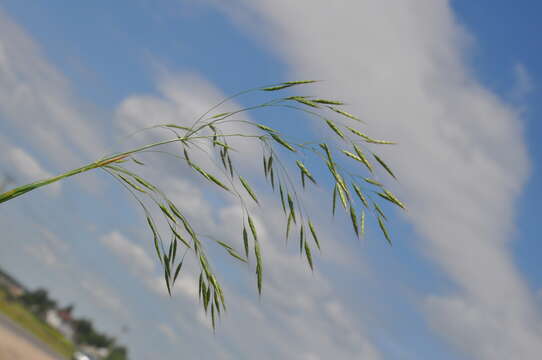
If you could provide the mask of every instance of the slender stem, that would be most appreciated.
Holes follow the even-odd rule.
[[[158,146],[179,141],[188,140],[185,138],[176,138],[146,145],[142,147],[110,156],[70,171],[48,178],[17,187],[1,194],[0,195],[0,203],[6,202],[38,188],[48,185],[69,177],[85,172],[98,168],[100,168],[111,163],[121,160],[132,154]]]
[[[150,144],[134,149],[112,155],[73,170],[48,178],[17,187],[1,194],[0,195],[0,203],[6,202],[38,188],[48,185],[69,177],[101,167],[122,160],[130,155],[150,149],[159,146],[182,141],[205,138],[210,138],[207,136],[186,136],[182,138],[180,137],[166,140]],[[248,137],[259,137],[255,136],[242,134],[228,134],[223,136]]]
[[[0,203],[2,203],[22,195],[28,192],[41,187],[58,181],[65,178],[88,171],[101,166],[100,163],[93,163],[64,173],[47,179],[41,180],[28,184],[17,187],[2,194],[0,194]]]

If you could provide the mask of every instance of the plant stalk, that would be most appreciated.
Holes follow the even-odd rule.
[[[153,143],[131,150],[113,155],[91,163],[76,169],[45,179],[34,182],[14,188],[4,193],[0,194],[0,204],[6,202],[38,188],[48,185],[69,177],[105,166],[109,164],[122,160],[130,155],[159,146],[175,142],[183,142],[189,140],[201,138],[207,138],[210,136],[193,136],[210,124],[204,124],[186,134],[185,136]],[[225,136],[252,137],[242,134],[230,134]],[[218,119],[214,121],[223,120],[224,119]],[[257,108],[262,106],[257,106]]]
[[[33,190],[56,182],[68,177],[88,171],[96,168],[100,166],[98,163],[94,163],[66,172],[62,174],[28,184],[17,187],[4,193],[0,194],[0,203],[6,202]]]
[[[52,177],[34,182],[14,188],[4,193],[0,194],[0,203],[6,202],[38,188],[51,184],[66,178],[98,168],[100,168],[114,162],[120,161],[132,154],[158,146],[179,141],[183,141],[187,138],[177,138],[149,144],[139,148],[113,155],[86,165]]]

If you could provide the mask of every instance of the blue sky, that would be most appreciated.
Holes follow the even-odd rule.
[[[348,101],[350,111],[366,118],[368,131],[378,137],[395,139],[400,145],[382,151],[401,181],[389,184],[409,205],[406,215],[390,209],[395,247],[389,248],[373,223],[361,244],[354,239],[343,216],[329,220],[319,190],[306,200],[320,221],[324,237],[322,254],[315,255],[317,270],[312,274],[293,246],[286,248],[276,229],[281,224],[277,205],[263,188],[266,207],[255,211],[263,233],[265,272],[263,298],[257,296],[252,268],[237,265],[211,245],[209,251],[227,291],[229,310],[213,334],[195,299],[194,263],[188,263],[171,299],[167,296],[144,217],[125,193],[101,173],[81,176],[2,205],[0,223],[4,229],[0,264],[31,287],[46,286],[61,303],[76,303],[76,315],[93,317],[98,327],[114,335],[129,347],[131,358],[304,359],[535,359],[542,349],[540,258],[537,227],[541,189],[540,104],[541,55],[537,42],[539,5],[535,2],[453,1],[336,2],[234,1],[226,6],[217,1],[95,1],[88,4],[35,2],[31,4],[5,0],[0,13],[0,169],[22,183],[62,171],[130,145],[120,140],[131,131],[150,124],[191,120],[219,99],[243,89],[284,80],[314,78],[326,80],[308,91]],[[159,157],[155,164],[156,180],[193,215],[203,232],[217,233],[239,246],[240,225],[237,204],[212,191],[200,180]],[[316,125],[284,114],[278,127],[299,137],[301,133],[322,134]],[[242,168],[253,177],[255,166],[247,156]],[[249,115],[252,120],[275,120],[263,112]],[[154,133],[138,141],[154,140]],[[248,106],[250,98],[237,103]]]

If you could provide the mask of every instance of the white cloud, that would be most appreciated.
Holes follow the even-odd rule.
[[[192,274],[186,271],[183,271],[176,281],[172,292],[172,296],[176,296],[180,294],[185,296],[190,302],[195,303],[197,300],[198,295],[197,280]],[[155,276],[148,274],[150,275],[144,276],[144,282],[147,287],[155,293],[164,297],[169,297],[164,277],[161,275]],[[194,304],[190,305],[194,307]]]
[[[166,286],[165,281],[163,276],[145,276],[144,278],[144,282],[148,289],[161,296],[166,297],[168,296],[168,292]]]
[[[50,169],[54,173],[81,165],[84,160],[94,160],[104,150],[103,137],[98,136],[97,121],[90,121],[89,110],[93,108],[85,104],[73,95],[73,91],[64,76],[53,66],[45,60],[38,45],[17,25],[12,22],[4,12],[0,9],[0,111],[1,127],[5,135],[18,139],[17,148],[12,151],[19,152],[19,159],[22,150],[39,163],[39,167],[34,166],[32,173],[28,170],[25,175],[40,175],[49,174],[43,168]],[[19,149],[24,144],[24,150]]]
[[[113,311],[117,313],[121,313],[126,316],[127,316],[126,306],[124,306],[120,298],[113,289],[110,288],[102,282],[92,278],[88,278],[81,281],[81,285],[83,289],[85,289],[98,304],[103,307],[110,311]]]
[[[29,178],[35,177],[40,178],[52,176],[42,168],[38,162],[27,153],[23,150],[19,148],[13,148],[8,150],[8,159],[12,161],[12,166],[18,170],[22,174]]]
[[[172,344],[176,344],[179,340],[177,335],[173,329],[168,325],[164,323],[162,323],[158,325],[158,330],[164,334]]]
[[[32,256],[37,260],[48,266],[59,266],[62,262],[57,255],[54,250],[50,247],[44,244],[35,244],[33,245],[26,245],[24,249],[28,254]]]
[[[533,297],[513,262],[506,244],[513,230],[514,202],[528,176],[529,166],[517,109],[511,108],[478,82],[463,60],[474,40],[457,23],[448,2],[429,0],[413,2],[401,0],[386,2],[374,0],[358,2],[344,1],[239,1],[233,6],[217,5],[259,36],[264,43],[272,43],[285,61],[291,66],[292,78],[323,78],[330,81],[321,87],[335,96],[352,103],[350,110],[359,114],[371,124],[369,131],[376,137],[392,138],[400,143],[399,147],[381,150],[400,178],[400,192],[408,199],[410,220],[424,237],[427,256],[440,265],[457,287],[453,295],[440,297],[428,296],[429,319],[438,319],[437,330],[454,344],[469,342],[473,346],[459,346],[480,359],[506,359],[519,348],[524,358],[536,358],[542,349],[542,335],[534,323],[541,316],[533,304]],[[491,334],[498,342],[483,334]],[[485,351],[494,345],[494,352]],[[469,310],[462,313],[458,306]]]
[[[137,274],[148,273],[154,270],[154,264],[153,260],[146,252],[143,247],[136,244],[128,239],[118,231],[114,231],[101,237],[101,242],[113,252],[117,256],[121,259],[121,261],[132,268]]]
[[[19,182],[24,182],[26,183],[47,178],[53,175],[43,168],[37,159],[21,148],[11,145],[10,142],[3,142],[0,145],[0,155],[4,170],[10,177],[14,177]],[[61,187],[61,183],[54,183],[46,188],[53,194],[58,194]]]
[[[427,299],[426,305],[430,315],[431,325],[436,329],[441,329],[460,350],[476,359],[508,359],[512,358],[525,359],[536,359],[539,355],[535,348],[540,340],[540,323],[528,313],[522,314],[515,310],[502,314],[502,308],[484,306],[474,299],[455,297],[442,297],[432,296]]]
[[[49,267],[57,267],[55,268],[65,267],[66,263],[64,258],[70,246],[60,239],[53,233],[44,227],[38,225],[38,242],[34,242],[24,245],[24,251],[28,254],[32,256],[38,261]]]

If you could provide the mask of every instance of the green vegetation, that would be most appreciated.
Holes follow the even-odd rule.
[[[74,326],[75,336],[74,341],[78,344],[85,344],[93,346],[99,348],[107,348],[113,345],[116,340],[96,331],[91,321],[87,319],[74,319]]]
[[[35,291],[27,292],[21,296],[18,300],[28,309],[39,316],[39,317],[44,318],[47,311],[58,308],[55,300],[50,299],[46,290],[44,289],[38,289]]]
[[[76,346],[90,346],[97,349],[102,348],[107,348],[111,351],[109,355],[105,360],[115,359],[119,360],[123,360],[127,359],[127,350],[122,346],[116,344],[116,339],[100,332],[95,329],[91,320],[83,318],[76,319],[71,316],[74,306],[70,305],[63,308],[59,308],[56,301],[50,298],[47,290],[39,288],[33,291],[28,291],[20,296],[15,298],[9,295],[9,292],[2,292],[2,307],[0,311],[4,311],[7,315],[37,337],[41,339],[48,344],[53,350],[57,350],[60,354],[70,356]],[[44,320],[48,311],[56,311],[57,315],[61,313],[68,318],[69,325],[73,331],[73,342],[67,339],[56,329],[48,325]],[[60,342],[69,346],[63,348],[59,345],[53,346],[54,342]]]
[[[262,293],[263,256],[265,251],[258,238],[258,228],[249,204],[261,205],[258,194],[247,179],[238,172],[234,139],[241,138],[262,150],[250,153],[263,164],[263,178],[282,205],[286,238],[298,233],[300,253],[305,256],[309,267],[313,268],[312,250],[320,248],[317,223],[302,202],[302,193],[322,184],[330,184],[330,199],[333,205],[332,213],[341,206],[352,223],[353,231],[358,238],[363,238],[367,221],[372,218],[390,245],[392,241],[381,202],[404,209],[403,203],[383,185],[378,172],[395,180],[395,175],[383,159],[372,150],[372,146],[393,145],[391,141],[375,139],[357,128],[365,125],[359,118],[343,110],[341,101],[299,95],[272,97],[276,93],[311,84],[314,80],[286,82],[243,91],[222,101],[194,120],[191,126],[179,124],[159,124],[138,132],[159,129],[167,131],[169,136],[163,140],[106,156],[98,160],[54,177],[17,187],[0,195],[1,204],[33,190],[67,178],[94,170],[104,171],[130,193],[145,215],[157,256],[164,269],[165,283],[169,294],[180,273],[185,255],[193,255],[199,268],[199,297],[206,313],[210,313],[213,329],[218,315],[226,309],[224,293],[205,250],[203,240],[215,243],[236,260],[249,264],[249,257],[255,258],[256,281],[258,293]],[[167,154],[177,158],[181,165],[238,201],[244,212],[239,225],[239,238],[242,248],[204,235],[192,226],[192,220],[182,207],[175,203],[153,183],[141,176],[141,167],[153,165],[141,159],[144,153]],[[311,138],[312,134],[306,133],[297,136],[308,137],[302,141],[278,130],[281,114],[265,124],[239,117],[243,113],[261,109],[288,111],[311,117],[323,124],[328,133],[324,140]],[[230,100],[250,93],[273,98],[241,109],[222,112],[216,111]],[[155,220],[159,216],[170,230],[161,232]],[[211,166],[196,162],[204,155]]]
[[[109,355],[105,360],[124,360],[128,359],[127,349],[121,346],[119,347],[114,347],[111,351]]]
[[[69,358],[73,354],[75,347],[71,342],[64,337],[61,333],[44,322],[18,302],[12,301],[8,301],[6,294],[1,288],[0,291],[0,311],[22,327],[31,333],[37,338],[46,344],[60,355]]]

